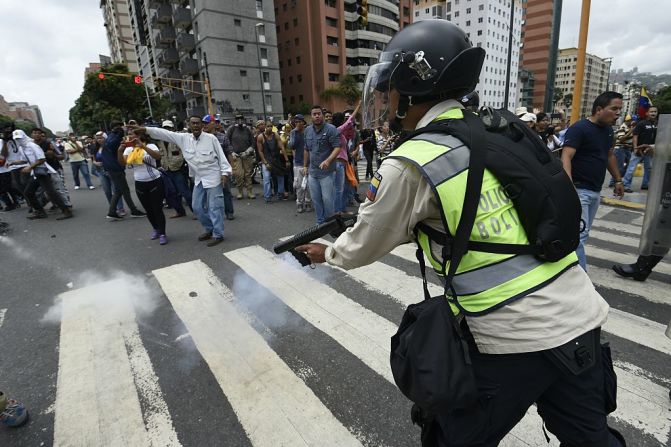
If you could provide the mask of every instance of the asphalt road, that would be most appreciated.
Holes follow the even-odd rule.
[[[327,268],[278,273],[278,262],[265,251],[278,240],[314,224],[314,213],[297,214],[292,201],[266,204],[260,199],[234,201],[236,220],[226,222],[225,243],[210,249],[196,239],[203,229],[190,217],[168,220],[168,246],[149,240],[150,226],[144,218],[110,222],[105,219],[106,203],[102,190],[71,190],[75,219],[27,221],[25,208],[0,215],[12,228],[0,242],[0,262],[3,274],[0,301],[0,390],[26,403],[31,413],[31,422],[19,429],[0,428],[1,446],[110,445],[120,441],[126,445],[277,445],[277,439],[290,440],[299,435],[306,445],[351,445],[400,446],[419,445],[419,430],[409,422],[409,404],[374,362],[378,353],[366,351],[356,339],[338,329],[339,312],[361,319],[360,333],[371,338],[399,322],[404,308],[395,293],[417,280],[416,265],[401,254],[390,255],[360,275]],[[671,407],[667,393],[671,380],[671,344],[659,329],[671,320],[671,265],[663,263],[644,285],[615,278],[608,270],[617,259],[634,261],[642,213],[602,206],[588,253],[593,281],[617,314],[603,336],[611,343],[621,376],[620,408],[611,420],[635,446],[671,446]],[[526,426],[505,441],[509,446],[544,445],[539,418],[530,416]],[[330,297],[339,307],[322,313],[305,298]],[[93,300],[103,306],[88,308],[82,304]],[[309,441],[308,431],[319,441]]]

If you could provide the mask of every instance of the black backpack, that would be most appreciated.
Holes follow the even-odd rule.
[[[574,251],[578,247],[581,222],[581,207],[578,196],[571,180],[564,170],[561,161],[555,157],[534,131],[508,110],[483,108],[478,116],[464,110],[465,119],[455,119],[436,121],[405,136],[402,141],[406,141],[420,134],[431,132],[447,133],[458,138],[471,149],[470,170],[475,166],[473,156],[484,155],[484,165],[500,182],[506,194],[512,201],[531,245],[501,244],[469,241],[467,249],[502,254],[531,254],[544,261],[555,262]],[[474,150],[472,146],[472,132],[484,133],[487,151]],[[474,184],[478,191],[471,196],[478,198],[484,170],[475,173]],[[464,210],[469,206],[478,206],[465,201]]]

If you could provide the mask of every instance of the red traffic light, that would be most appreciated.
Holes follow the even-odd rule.
[[[134,77],[134,83],[136,84],[140,84],[144,81],[142,81],[142,76],[138,75],[137,75],[135,76]]]
[[[96,76],[98,76],[98,78],[102,80],[105,79],[105,75],[102,73],[100,73]]]

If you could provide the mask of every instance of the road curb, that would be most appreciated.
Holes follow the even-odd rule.
[[[601,197],[601,203],[607,205],[619,207],[629,209],[645,211],[645,204],[639,203],[623,200],[604,197]]]

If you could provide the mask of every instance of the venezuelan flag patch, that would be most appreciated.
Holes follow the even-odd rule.
[[[376,172],[371,180],[366,196],[368,200],[373,201],[375,201],[376,195],[380,184],[382,180],[382,176],[377,172]]]

